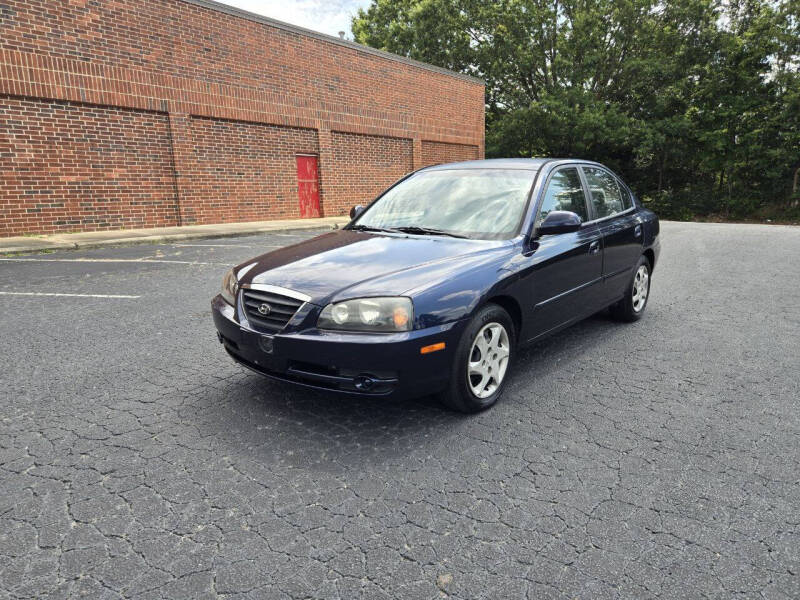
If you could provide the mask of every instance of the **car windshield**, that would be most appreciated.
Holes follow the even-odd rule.
[[[496,169],[444,170],[422,171],[401,182],[381,196],[353,224],[356,229],[398,230],[429,235],[451,235],[480,239],[508,239],[516,234],[526,206],[529,192],[533,181],[533,172],[526,170]]]

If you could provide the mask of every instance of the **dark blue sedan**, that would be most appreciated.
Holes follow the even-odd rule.
[[[656,215],[643,207],[621,179],[601,164],[581,160],[503,159],[447,164],[419,170],[400,180],[367,207],[353,207],[351,223],[339,230],[245,261],[225,275],[222,291],[212,302],[214,321],[223,346],[237,362],[268,377],[305,386],[367,396],[438,394],[446,406],[469,413],[491,407],[500,397],[519,344],[538,340],[609,306],[615,319],[632,322],[642,317],[647,304],[652,272],[659,255],[659,223]]]

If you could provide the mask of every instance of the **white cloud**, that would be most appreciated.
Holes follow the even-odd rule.
[[[223,3],[258,14],[327,34],[337,36],[339,31],[344,31],[348,39],[352,39],[350,23],[358,8],[366,8],[371,0],[218,0]]]

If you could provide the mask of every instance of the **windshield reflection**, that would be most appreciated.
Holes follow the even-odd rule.
[[[454,234],[477,239],[507,239],[516,235],[528,198],[534,173],[527,170],[497,169],[455,169],[449,170],[422,171],[403,181],[388,191],[374,203],[355,221],[354,226],[385,229],[412,228],[429,230],[412,232],[430,235]]]

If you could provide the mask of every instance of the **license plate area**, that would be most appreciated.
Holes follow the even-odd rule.
[[[264,353],[269,354],[273,354],[274,348],[274,337],[267,335],[260,335],[258,341],[259,347]]]
[[[247,358],[260,367],[272,371],[281,371],[285,370],[285,361],[275,355],[276,343],[274,336],[241,329],[242,349]]]
[[[255,332],[243,328],[240,329],[242,340],[245,344],[251,348],[256,349],[267,354],[273,354],[274,350],[275,342],[274,336],[272,335]]]

